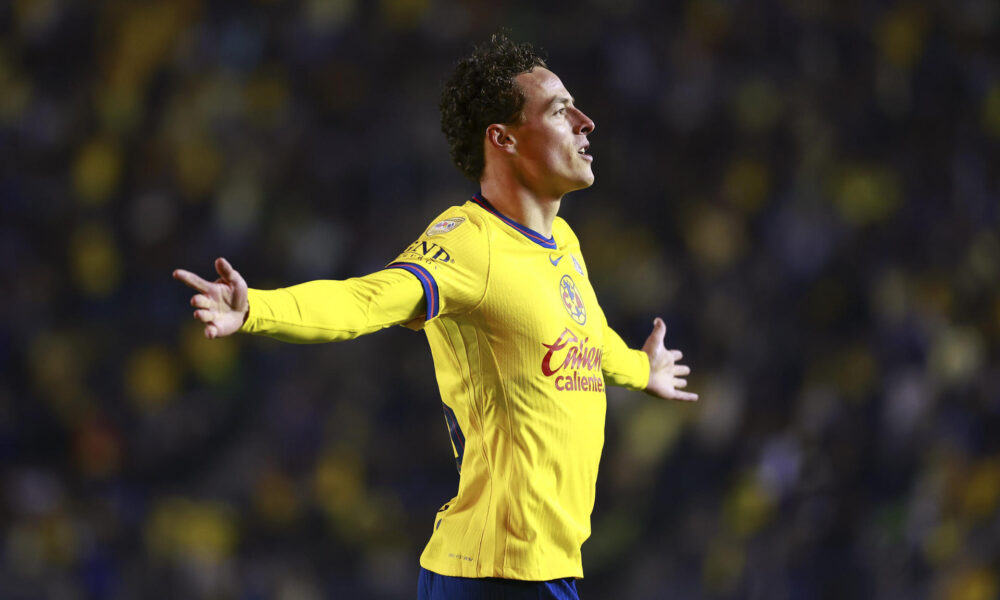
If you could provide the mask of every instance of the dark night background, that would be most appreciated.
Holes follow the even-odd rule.
[[[343,278],[379,269],[417,237],[435,215],[476,191],[451,165],[436,113],[440,85],[458,58],[500,26],[548,51],[549,63],[597,126],[591,138],[596,185],[566,197],[561,213],[577,231],[608,320],[634,348],[641,345],[658,314],[668,322],[667,345],[685,350],[698,405],[671,404],[615,388],[609,395],[607,438],[580,591],[583,599],[872,598],[986,600],[1000,597],[1000,48],[1000,1],[592,0],[570,3],[496,3],[471,0],[133,1],[16,0],[0,3],[0,359],[0,598],[174,598],[414,598],[418,555],[429,536],[435,512],[457,490],[457,477],[424,336],[398,327],[341,345],[299,346],[243,336],[208,342],[190,316],[187,289],[169,277],[176,266],[210,276],[214,257],[226,255],[254,287],[277,287],[315,278]]]

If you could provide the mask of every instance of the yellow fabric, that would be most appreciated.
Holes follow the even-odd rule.
[[[347,340],[396,324],[408,322],[424,312],[424,290],[416,279],[402,270],[388,269],[365,276],[341,281],[323,280],[313,281],[277,290],[248,289],[249,313],[242,327],[243,332],[263,335],[294,343],[312,343]]]
[[[424,568],[443,575],[539,580],[582,576],[581,545],[589,536],[598,465],[603,445],[606,406],[605,383],[642,390],[648,381],[649,365],[645,353],[628,348],[607,323],[590,284],[578,240],[564,220],[557,218],[552,232],[556,249],[547,249],[480,204],[471,201],[443,212],[420,238],[397,258],[394,268],[359,279],[376,287],[348,294],[334,285],[331,297],[289,289],[286,294],[268,296],[256,290],[251,297],[247,331],[306,341],[347,339],[395,322],[424,328],[432,353],[446,419],[461,474],[457,495],[438,512],[433,524],[433,534],[419,561]],[[378,299],[382,296],[406,295],[403,306],[411,306],[415,289],[423,293],[426,301],[415,310],[389,310],[397,302]],[[407,288],[380,278],[389,272],[413,280]],[[342,308],[341,302],[369,303],[370,308]]]

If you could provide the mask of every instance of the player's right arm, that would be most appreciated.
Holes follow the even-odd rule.
[[[205,324],[205,337],[214,338],[242,331],[296,343],[311,343],[346,340],[390,326],[410,322],[424,314],[425,291],[418,279],[400,269],[387,269],[364,276],[341,281],[319,280],[275,290],[249,289],[242,277],[224,258],[218,258],[215,264],[220,279],[209,282],[186,270],[177,269],[173,276],[199,292],[191,300],[195,318]]]
[[[479,218],[457,206],[445,212],[412,244],[384,269],[366,276],[340,281],[314,281],[276,290],[248,289],[244,280],[224,258],[218,258],[215,264],[220,279],[209,282],[188,271],[176,270],[173,275],[200,293],[191,298],[195,318],[205,324],[205,337],[219,337],[242,331],[298,343],[347,340],[398,323],[417,330],[439,316],[465,313],[475,308],[485,295],[489,273],[489,252],[488,232]]]

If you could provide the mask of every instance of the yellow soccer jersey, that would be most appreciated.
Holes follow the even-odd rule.
[[[464,205],[447,210],[390,267],[407,269],[422,282],[427,300],[425,329],[431,349],[447,422],[460,471],[459,493],[438,512],[430,542],[420,558],[423,568],[449,576],[543,580],[582,575],[580,548],[589,535],[598,466],[603,444],[606,406],[605,382],[640,389],[647,385],[649,361],[643,352],[629,349],[607,324],[589,280],[577,238],[564,220],[556,218],[551,239],[508,219],[478,195]]]
[[[478,195],[464,205],[447,210],[385,270],[344,281],[315,281],[279,290],[249,292],[250,311],[242,330],[296,342],[342,341],[397,323],[425,331],[431,348],[446,421],[460,473],[458,494],[438,511],[430,540],[421,557],[421,566],[440,575],[538,580],[582,576],[581,546],[589,535],[598,466],[604,438],[606,384],[642,389],[648,381],[649,365],[645,353],[630,349],[608,325],[591,287],[577,238],[564,220],[556,218],[550,239],[507,218]]]

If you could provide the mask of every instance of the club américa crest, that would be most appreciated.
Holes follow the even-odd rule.
[[[570,315],[578,324],[583,325],[586,321],[586,312],[583,299],[570,275],[564,275],[560,282],[560,294],[564,305]]]

